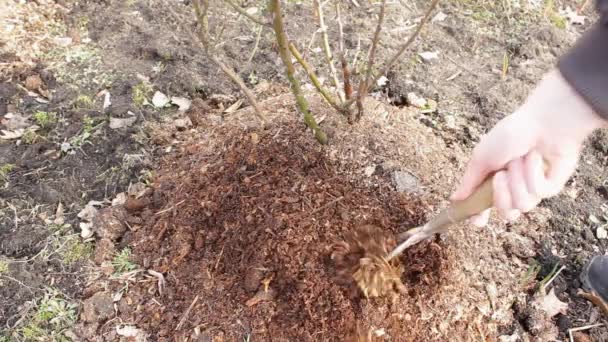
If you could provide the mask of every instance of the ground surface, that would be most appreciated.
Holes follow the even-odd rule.
[[[232,83],[208,61],[183,30],[191,24],[190,8],[179,1],[83,1],[0,2],[0,128],[4,137],[0,143],[0,340],[115,340],[122,339],[226,341],[245,340],[397,340],[566,340],[569,329],[604,322],[597,308],[577,295],[579,270],[594,255],[606,253],[607,242],[601,233],[607,221],[605,171],[608,139],[603,131],[590,138],[579,168],[562,195],[544,202],[537,211],[508,226],[494,220],[486,230],[460,225],[444,237],[418,245],[403,256],[405,293],[393,304],[387,299],[365,299],[336,265],[336,251],[346,232],[371,223],[390,236],[421,223],[445,205],[479,136],[516,107],[539,78],[594,19],[591,4],[579,14],[590,17],[582,26],[570,23],[565,8],[579,9],[583,2],[473,1],[441,2],[439,9],[446,18],[434,20],[366,103],[366,117],[353,127],[310,92],[311,109],[331,138],[328,147],[319,147],[298,118],[281,69],[271,31],[264,28],[257,43],[258,27],[227,8],[213,7],[212,28],[224,34],[218,50],[255,92],[273,125],[261,130],[248,108],[224,111],[242,97]],[[285,4],[288,33],[329,83],[314,14],[308,2]],[[372,1],[346,2],[341,12],[348,58],[365,58],[379,5]],[[411,32],[427,3],[418,1],[389,2],[383,38],[377,59],[385,60]],[[535,307],[537,284],[563,265],[563,270],[549,287],[569,307],[551,318],[538,319]],[[194,100],[186,114],[173,106],[159,109],[150,104],[155,91]],[[421,111],[406,99],[409,92],[437,102],[437,111]],[[338,34],[333,7],[328,5],[325,12],[333,47]],[[576,339],[608,340],[606,328],[589,329]],[[424,62],[417,53],[438,51],[438,59]],[[243,6],[263,10],[250,0]]]

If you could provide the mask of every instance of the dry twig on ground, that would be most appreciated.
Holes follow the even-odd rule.
[[[270,23],[265,21],[249,13],[235,2],[234,0],[223,0],[228,4],[240,14],[251,20],[257,24],[260,25],[266,26],[270,26],[272,24]]]

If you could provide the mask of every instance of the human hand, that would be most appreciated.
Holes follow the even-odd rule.
[[[555,69],[548,73],[528,97],[526,101],[517,111],[503,119],[483,137],[475,148],[460,184],[450,200],[462,200],[471,195],[490,173],[497,171],[493,179],[493,204],[503,218],[514,220],[523,212],[531,211],[542,199],[558,194],[575,169],[584,140],[594,129],[602,127],[605,123]],[[489,209],[483,213],[471,218],[471,222],[479,226],[485,225],[489,217]],[[548,169],[546,173],[543,164],[543,159],[548,163]]]

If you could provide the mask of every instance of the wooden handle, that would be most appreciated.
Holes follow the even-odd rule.
[[[491,208],[493,203],[493,179],[496,173],[492,173],[475,191],[474,193],[464,200],[460,201],[456,201],[452,203],[449,209],[449,215],[452,222],[459,222],[467,219],[472,216],[480,213],[487,209]],[[548,171],[549,166],[546,160],[543,160],[543,166],[545,173]]]
[[[491,208],[493,203],[493,180],[494,174],[493,174],[485,180],[475,191],[475,192],[465,199],[460,201],[453,201],[448,211],[450,220],[455,223],[456,222],[464,221],[472,216],[480,213],[487,209]]]

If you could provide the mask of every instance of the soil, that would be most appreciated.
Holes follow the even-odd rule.
[[[0,140],[0,165],[15,165],[0,181],[0,266],[5,261],[9,270],[0,272],[0,335],[17,341],[49,287],[78,306],[79,323],[61,333],[75,340],[116,340],[118,326],[134,324],[151,340],[319,340],[495,340],[512,336],[526,341],[543,336],[531,330],[530,316],[524,304],[534,297],[534,286],[560,264],[566,267],[550,286],[569,309],[548,321],[565,341],[571,328],[604,322],[597,308],[577,295],[579,271],[592,256],[606,253],[607,240],[597,238],[597,229],[607,223],[605,171],[608,141],[605,132],[596,133],[585,147],[579,168],[561,195],[543,202],[537,210],[511,225],[495,220],[484,230],[460,224],[446,235],[411,248],[403,258],[405,292],[393,304],[389,298],[366,299],[335,264],[336,249],[351,230],[371,223],[390,237],[419,224],[443,207],[479,137],[519,105],[540,77],[595,19],[591,6],[581,14],[590,16],[584,25],[561,25],[549,14],[565,7],[579,8],[579,1],[555,1],[553,10],[527,2],[458,1],[439,4],[446,18],[428,24],[418,41],[387,76],[388,84],[376,87],[366,105],[366,118],[353,127],[309,92],[312,110],[330,137],[330,146],[318,146],[299,120],[284,77],[270,30],[264,29],[256,43],[258,27],[222,5],[212,8],[211,26],[223,32],[225,42],[217,45],[223,57],[256,93],[273,124],[264,131],[253,121],[250,107],[223,113],[242,96],[183,31],[194,24],[189,7],[160,0],[82,2],[44,1],[0,4],[0,19],[11,23],[0,39],[0,118],[14,111],[33,121],[35,112],[57,112],[58,121],[41,130],[33,143]],[[364,60],[375,24],[376,3],[343,1],[342,15],[348,59],[354,58],[361,37],[359,58]],[[422,1],[390,3],[377,60],[385,60],[410,33],[427,4]],[[306,2],[285,4],[288,37],[301,46],[321,46],[313,10]],[[141,83],[166,94],[193,98],[192,110],[182,114],[174,108],[157,109],[134,101]],[[95,238],[81,239],[79,213],[92,199],[111,220],[95,220]],[[138,269],[118,276],[112,258],[127,246]],[[301,49],[322,78],[329,79],[321,49]],[[423,113],[406,100],[408,92],[438,102],[437,112]],[[96,126],[83,145],[65,153],[61,145],[83,135],[90,118]],[[608,331],[603,327],[584,331],[581,340],[607,341]],[[68,258],[72,240],[97,249],[73,259]],[[115,130],[107,124],[110,118],[126,118],[137,117],[132,126]],[[528,286],[520,284],[530,267],[538,263],[541,269]],[[415,54],[425,51],[439,51],[439,60],[424,62]],[[337,26],[329,23],[330,42],[337,52]],[[127,203],[111,205],[120,193],[129,195]],[[243,4],[264,13],[262,5],[249,0]],[[182,127],[175,122],[188,117],[195,127]],[[105,108],[103,90],[111,93],[111,105]],[[333,9],[326,7],[326,21],[335,21]],[[168,5],[179,15],[179,21],[168,14]],[[82,106],[83,95],[92,101]]]
[[[380,308],[363,310],[370,305],[357,291],[350,276],[337,280],[336,268],[332,259],[332,246],[342,240],[344,234],[362,225],[373,224],[385,231],[393,231],[399,225],[418,226],[424,221],[422,206],[419,200],[395,192],[387,181],[376,189],[368,189],[348,180],[324,154],[323,149],[300,124],[285,123],[280,132],[236,130],[220,132],[226,139],[223,145],[210,150],[205,146],[184,146],[184,152],[163,161],[153,195],[164,199],[166,205],[143,210],[144,227],[126,240],[138,257],[138,263],[167,275],[166,293],[161,297],[133,298],[131,308],[136,309],[120,314],[123,320],[133,322],[161,340],[183,333],[189,335],[194,327],[219,333],[231,341],[249,336],[264,340],[344,340],[361,323],[376,325],[391,316],[382,300],[374,304]],[[436,253],[420,253],[427,247],[423,244],[410,250],[404,257],[406,286],[411,296],[430,291],[441,282],[441,273],[446,257],[440,245],[435,245]],[[202,299],[192,309],[185,324],[179,325],[182,315],[196,297]],[[413,328],[407,325],[390,327],[392,336]],[[131,288],[130,293],[143,293],[155,284],[145,284],[145,289]],[[404,313],[407,305],[397,305]]]

